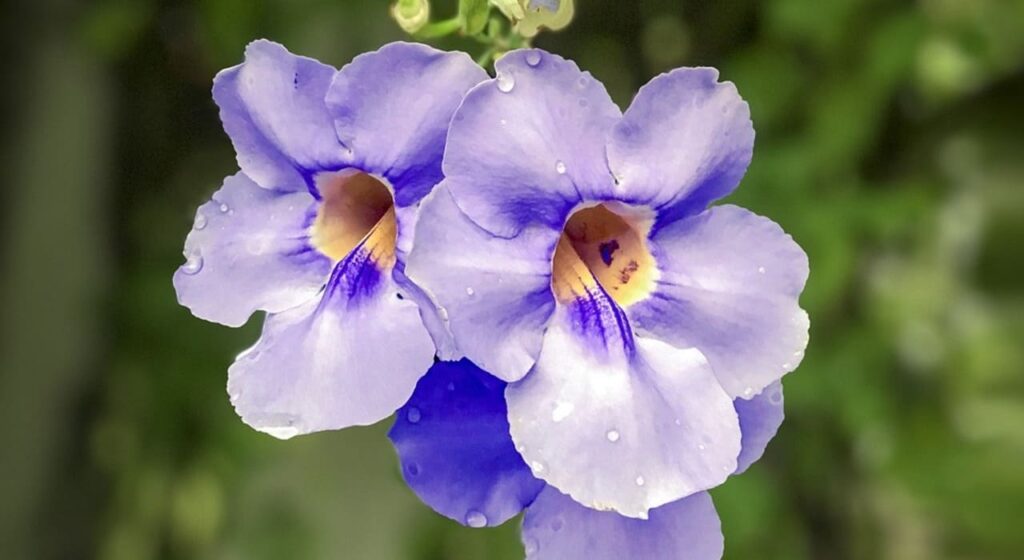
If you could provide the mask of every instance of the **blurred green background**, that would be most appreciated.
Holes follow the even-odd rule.
[[[578,0],[577,19],[564,33],[541,35],[535,44],[576,60],[602,80],[622,107],[652,75],[679,65],[716,65],[750,102],[758,135],[753,165],[733,201],[777,220],[810,255],[812,273],[803,301],[812,318],[812,340],[802,367],[786,379],[788,421],[758,466],[713,492],[722,517],[729,560],[1024,559],[1024,90],[1024,2],[1013,0],[794,0],[758,1]],[[226,367],[257,336],[259,317],[238,331],[201,322],[176,304],[170,280],[195,211],[237,166],[208,91],[216,70],[239,62],[246,42],[264,36],[337,66],[402,35],[382,0],[98,0],[12,0],[3,10],[3,152],[0,374],[0,554],[1,558],[470,560],[522,558],[516,522],[491,531],[465,529],[430,512],[402,485],[383,425],[279,441],[246,428],[234,415],[225,392]],[[438,16],[453,14],[453,2],[435,2]],[[479,48],[455,38],[444,47]]]

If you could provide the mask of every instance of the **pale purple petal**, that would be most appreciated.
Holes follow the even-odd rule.
[[[809,319],[797,302],[808,275],[808,258],[797,244],[775,223],[741,208],[727,205],[715,207],[657,230],[650,243],[661,275],[651,297],[630,307],[627,311],[638,330],[679,347],[696,347],[706,356],[721,384],[732,397],[751,397],[799,365],[808,341]]]
[[[720,560],[724,550],[724,541],[719,518],[710,496],[705,491],[652,510],[648,520],[631,519],[611,512],[602,512],[586,508],[551,487],[547,487],[527,511],[523,524],[522,536],[527,560]]]
[[[509,432],[504,394],[505,384],[467,361],[437,362],[421,380],[408,403],[400,409],[389,435],[401,458],[403,478],[420,498],[438,512],[470,527],[497,526],[514,516],[531,503],[544,486],[543,482],[535,478],[514,448]]]
[[[645,517],[649,510],[719,484],[734,471],[740,448],[739,424],[731,400],[718,384],[704,357],[696,349],[679,349],[654,339],[634,338],[620,313],[605,295],[608,304],[559,306],[547,332],[537,364],[527,377],[506,390],[512,437],[534,474],[590,508],[615,511],[631,517]]]
[[[416,243],[407,261],[406,274],[429,293],[437,304],[443,307],[459,350],[482,368],[507,381],[519,380],[532,368],[540,349],[545,327],[555,307],[550,285],[551,257],[560,232],[536,227],[525,230],[513,239],[499,238],[480,228],[461,212],[452,199],[444,182],[423,203],[416,233]]]
[[[314,212],[314,198],[307,192],[289,192],[262,188],[240,173],[227,178],[212,199],[197,210],[194,225],[186,240],[184,254],[187,260],[176,272],[173,279],[179,302],[190,309],[197,317],[231,326],[241,326],[256,311],[281,312],[312,299],[326,282],[331,270],[331,261],[310,247],[308,227]]]
[[[681,68],[655,78],[641,89],[612,134],[607,151],[609,165],[618,182],[617,187],[624,200],[656,208],[665,223],[675,218],[700,212],[711,202],[728,194],[735,189],[751,161],[754,137],[749,108],[731,82],[718,83],[718,71],[711,68]]]
[[[361,245],[336,266],[322,298],[285,312],[268,316],[261,339],[255,346],[239,357],[229,370],[228,390],[236,410],[245,422],[257,429],[281,438],[317,431],[371,424],[387,417],[402,405],[412,393],[416,383],[433,362],[434,346],[421,321],[417,304],[398,296],[398,287]]]
[[[742,449],[738,458],[738,466],[735,474],[741,474],[762,457],[769,443],[775,436],[784,419],[784,405],[783,388],[780,380],[767,387],[759,394],[749,399],[738,398],[733,402],[739,419],[742,435]]]
[[[621,113],[608,96],[602,85],[569,61],[538,49],[509,52],[496,62],[497,77],[476,87],[467,95],[452,124],[445,155],[444,172],[457,204],[475,222],[494,234],[509,237],[534,224],[560,230],[567,213],[583,199],[592,197],[592,193],[610,191],[612,182],[604,157],[606,138]]]
[[[338,72],[326,96],[338,138],[351,150],[354,164],[365,171],[385,177],[394,187],[396,204],[399,208],[415,204],[441,180],[441,161],[450,119],[468,90],[489,77],[466,53],[441,51],[425,45],[399,42],[389,44],[374,52],[360,55]]]
[[[324,98],[336,69],[312,59],[291,54],[281,45],[261,39],[247,46],[244,64],[221,71],[214,80],[213,95],[220,109],[221,120],[234,145],[240,168],[260,186],[295,191],[313,188],[312,175],[320,170],[342,168],[346,154],[338,140]]]

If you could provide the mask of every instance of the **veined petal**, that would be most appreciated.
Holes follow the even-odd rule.
[[[617,191],[623,200],[652,207],[658,210],[662,222],[666,224],[676,218],[700,212],[711,202],[728,194],[735,189],[751,161],[754,137],[749,108],[731,82],[718,83],[718,71],[711,68],[681,68],[656,77],[641,89],[611,135],[607,150],[609,165],[617,180]]]
[[[415,493],[436,511],[460,523],[474,527],[497,526],[514,516],[533,501],[545,484],[533,476],[521,457],[515,450],[510,436],[504,394],[505,384],[466,360],[458,362],[437,362],[419,383],[408,403],[401,408],[389,435],[401,459],[403,477]]]
[[[390,274],[393,259],[381,254],[374,244],[376,237],[373,233],[336,267],[321,299],[267,318],[262,337],[256,345],[239,357],[229,370],[228,390],[236,410],[245,422],[257,429],[281,438],[317,431],[370,424],[387,417],[402,405],[412,393],[416,383],[433,362],[434,346],[421,321],[417,304],[400,297]]]
[[[797,244],[772,221],[735,206],[723,205],[656,230],[650,242],[661,274],[651,297],[630,307],[627,312],[639,331],[679,347],[696,347],[706,356],[721,384],[732,397],[751,397],[799,365],[808,341],[809,316],[799,307],[798,299],[808,276],[808,258]]]
[[[783,389],[781,381],[777,381],[767,387],[759,394],[749,399],[738,398],[733,402],[739,419],[742,435],[742,449],[738,458],[738,465],[735,474],[741,474],[762,457],[769,443],[775,436],[784,419],[784,404]]]
[[[407,261],[406,272],[412,280],[425,289],[444,310],[459,350],[481,367],[503,380],[512,381],[522,378],[532,367],[540,350],[545,327],[555,307],[551,286],[551,257],[560,232],[536,227],[524,231],[512,240],[498,237],[479,227],[457,207],[448,190],[446,179],[422,204],[417,228],[415,245]]]
[[[607,192],[612,180],[607,168],[604,154],[606,137],[621,114],[601,84],[563,58],[538,50],[521,50],[508,53],[496,61],[497,78],[480,84],[469,92],[453,120],[444,159],[444,173],[457,204],[473,221],[495,235],[513,237],[531,225],[560,229],[568,212],[593,191]]]
[[[184,253],[188,261],[176,271],[173,281],[179,301],[198,317],[230,326],[241,326],[256,311],[281,312],[312,299],[326,282],[331,270],[331,261],[310,247],[308,228],[315,213],[313,197],[307,192],[289,192],[258,187],[243,172],[227,178],[212,199],[197,210],[195,225],[186,240]]]
[[[244,64],[221,71],[214,80],[213,95],[219,107],[224,127],[234,144],[240,168],[261,187],[295,191],[313,189],[312,176],[317,171],[342,167],[346,153],[338,140],[324,98],[336,69],[309,58],[293,55],[279,44],[260,39],[247,46]]]
[[[600,512],[582,506],[552,487],[547,487],[528,510],[524,519],[522,535],[527,560],[622,560],[626,559],[689,560],[720,560],[725,549],[719,518],[709,494],[702,492],[653,510],[648,520],[631,519],[612,512]]]
[[[506,389],[512,438],[535,474],[585,506],[601,510],[613,510],[630,517],[646,517],[649,510],[722,483],[735,469],[740,447],[739,423],[731,401],[718,384],[704,357],[695,349],[683,350],[653,339],[633,338],[627,323],[610,298],[604,295],[611,307],[581,301],[577,306],[559,305],[547,332],[537,364],[527,377]]]
[[[489,77],[466,53],[441,51],[425,45],[399,42],[389,44],[376,51],[358,56],[338,72],[325,97],[338,138],[350,149],[356,166],[385,178],[394,186],[396,207],[414,205],[442,179],[441,163],[449,121],[468,90]]]

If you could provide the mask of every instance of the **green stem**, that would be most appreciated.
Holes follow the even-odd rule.
[[[427,24],[413,35],[419,39],[428,39],[441,37],[449,35],[457,31],[461,28],[461,21],[459,17],[455,17],[450,19]]]

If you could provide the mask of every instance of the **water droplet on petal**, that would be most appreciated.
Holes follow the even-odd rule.
[[[578,87],[582,89],[586,87],[589,81],[589,78],[585,75],[580,77],[577,83]]]
[[[677,419],[674,420],[674,424],[677,426],[681,426],[682,424],[681,420],[677,418]]]
[[[706,450],[706,446],[703,444],[699,444],[698,447],[699,450],[702,451]]]
[[[541,52],[534,50],[527,53],[525,58],[528,65],[534,67],[536,67],[541,61]]]
[[[567,170],[565,163],[560,160],[556,162],[555,168],[557,173],[561,174],[565,174]]]
[[[532,538],[527,538],[524,540],[524,544],[525,554],[530,555],[535,553],[539,550],[539,546],[536,540]]]
[[[785,370],[789,370],[793,368],[792,367],[790,363],[788,362],[782,364],[782,368]]]
[[[564,521],[560,518],[556,518],[551,522],[551,527],[552,531],[557,532],[562,529],[564,525]]]
[[[421,419],[422,415],[420,410],[415,407],[411,407],[407,412],[407,419],[410,423],[414,424],[418,423]]]
[[[532,461],[531,466],[532,470],[536,473],[540,473],[544,472],[545,468],[544,464],[538,461]]]
[[[447,390],[451,392],[451,391],[455,391],[455,384],[452,382],[450,382],[447,386]]]
[[[419,475],[420,471],[419,466],[415,463],[409,463],[406,469],[409,475],[414,477]]]
[[[466,294],[470,296],[472,296],[475,294],[475,290],[471,287],[467,287],[466,290]]]
[[[609,430],[606,435],[608,441],[613,442],[613,443],[619,441],[620,435],[618,431],[614,430]]]
[[[499,74],[496,81],[499,91],[504,93],[508,93],[512,91],[515,85],[515,77],[511,74],[506,73],[502,74]]]
[[[182,267],[182,272],[189,275],[194,275],[201,271],[203,266],[203,259],[199,252],[194,252],[188,256],[185,263]]]
[[[769,397],[770,402],[775,405],[778,405],[782,403],[783,399],[782,393],[779,391],[773,391]]]
[[[195,218],[193,229],[199,231],[197,230],[202,230],[206,227],[208,222],[207,218],[204,213],[198,212]]]
[[[744,389],[743,394],[746,398],[752,396],[754,391],[753,388],[748,386]]]
[[[644,486],[645,484],[645,480],[643,476],[638,476],[635,481],[636,485],[639,486]]]
[[[765,274],[766,270],[764,266],[758,268],[758,272],[761,274]]]
[[[555,422],[560,422],[572,414],[575,407],[573,403],[569,402],[559,402],[554,409],[552,413],[552,420]]]
[[[219,207],[219,211],[222,213],[227,213],[230,209],[228,205],[224,203],[221,203]]]
[[[481,528],[486,526],[488,522],[487,517],[481,512],[474,510],[470,510],[466,516],[466,523],[469,527],[476,528]]]
[[[579,106],[583,108],[584,108],[588,107],[589,103],[589,101],[585,98],[580,98],[578,102]]]

